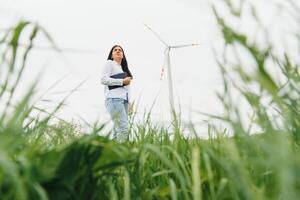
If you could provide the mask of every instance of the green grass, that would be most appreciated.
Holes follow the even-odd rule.
[[[214,8],[215,14],[228,47],[237,46],[246,49],[257,64],[253,74],[246,73],[244,65],[232,66],[224,60],[217,59],[224,82],[224,92],[218,95],[224,106],[225,112],[223,116],[210,116],[223,121],[231,128],[232,137],[227,136],[226,130],[219,130],[211,124],[209,130],[210,139],[204,140],[194,137],[185,138],[181,127],[175,127],[175,133],[170,132],[167,128],[155,126],[147,116],[142,124],[132,124],[131,133],[132,140],[121,144],[97,134],[102,131],[103,125],[96,124],[91,132],[84,134],[75,123],[61,121],[56,124],[52,123],[56,113],[63,105],[65,100],[57,103],[57,107],[47,112],[33,103],[33,99],[38,81],[34,81],[32,85],[21,99],[15,99],[15,91],[18,86],[37,34],[44,34],[54,46],[53,41],[39,25],[28,22],[20,22],[0,38],[1,51],[0,68],[1,75],[0,86],[0,105],[4,105],[0,113],[0,199],[31,199],[164,199],[180,200],[221,199],[300,199],[300,159],[299,155],[300,115],[299,65],[286,54],[284,59],[280,59],[273,54],[272,47],[262,49],[247,40],[247,35],[234,31]],[[251,125],[259,129],[261,133],[249,134],[251,130],[242,123],[240,107],[233,102],[232,91],[238,91],[254,113]],[[281,84],[265,68],[266,60],[273,60],[274,67],[278,67],[287,81]],[[29,46],[21,50],[17,43],[25,29],[32,31],[28,39]],[[231,73],[235,73],[243,82],[239,85],[230,79]],[[39,118],[32,115],[33,110],[44,114]],[[254,83],[260,90],[250,89]],[[264,104],[264,99],[269,99],[268,104]]]

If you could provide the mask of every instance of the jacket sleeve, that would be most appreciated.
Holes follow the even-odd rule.
[[[122,86],[123,84],[123,79],[119,79],[111,78],[110,77],[112,73],[112,67],[113,67],[111,63],[108,61],[107,61],[104,66],[102,71],[101,78],[101,82],[103,85],[112,86],[117,85]]]

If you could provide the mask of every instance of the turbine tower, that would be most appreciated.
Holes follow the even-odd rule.
[[[173,83],[171,67],[170,54],[171,49],[174,49],[186,47],[195,46],[200,45],[196,43],[192,44],[176,45],[170,45],[164,41],[160,35],[159,35],[146,24],[144,24],[166,47],[164,51],[164,59],[163,68],[161,73],[161,77],[162,77],[164,70],[165,65],[166,63],[168,74],[168,78],[169,96],[169,100],[171,112],[171,115],[175,123],[177,121],[176,118],[175,106],[174,101]]]

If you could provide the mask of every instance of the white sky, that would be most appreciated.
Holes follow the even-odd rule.
[[[88,80],[67,100],[67,106],[59,112],[59,116],[67,120],[76,119],[80,116],[90,123],[97,120],[106,121],[109,117],[104,106],[103,87],[100,82],[101,69],[107,58],[110,48],[115,44],[120,44],[124,50],[131,70],[134,76],[132,84],[133,98],[139,102],[138,114],[140,118],[145,109],[149,109],[158,93],[158,99],[152,112],[154,120],[165,121],[169,119],[167,76],[166,70],[163,81],[159,81],[163,57],[164,45],[142,24],[145,23],[152,27],[168,44],[182,44],[199,42],[202,46],[180,49],[171,51],[171,60],[176,101],[181,104],[183,120],[187,120],[191,118],[194,123],[199,124],[204,117],[194,111],[200,111],[214,114],[221,113],[222,109],[216,97],[215,92],[222,87],[219,71],[212,52],[212,46],[219,47],[218,51],[222,52],[222,38],[218,30],[210,5],[211,1],[201,0],[197,1],[177,0],[131,0],[127,1],[121,0],[104,0],[100,1],[92,0],[25,0],[1,0],[0,5],[0,24],[4,27],[8,27],[23,18],[38,22],[48,31],[59,47],[86,50],[91,50],[87,53],[70,53],[66,52],[60,55],[52,51],[43,51],[39,50],[32,52],[25,75],[23,79],[24,83],[30,83],[39,72],[43,70],[43,77],[39,85],[39,92],[43,92],[63,76],[67,77],[46,94],[45,98],[56,101],[60,100],[67,94],[58,92],[73,90],[81,81]],[[262,18],[269,23],[273,14],[271,10],[264,12]],[[245,30],[249,29],[253,30],[250,23],[244,23],[240,28]],[[46,45],[45,40],[40,37],[36,44]],[[268,6],[267,2],[261,6],[262,10]]]

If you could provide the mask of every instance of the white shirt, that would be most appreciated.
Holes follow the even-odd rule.
[[[103,68],[101,78],[101,82],[104,86],[104,90],[105,98],[121,98],[126,100],[128,95],[128,102],[130,102],[130,96],[131,98],[130,89],[130,85],[125,86],[121,87],[110,90],[109,91],[108,86],[120,85],[121,86],[123,85],[123,79],[120,79],[110,78],[110,76],[116,74],[123,73],[122,66],[115,61],[111,60],[107,60]]]

